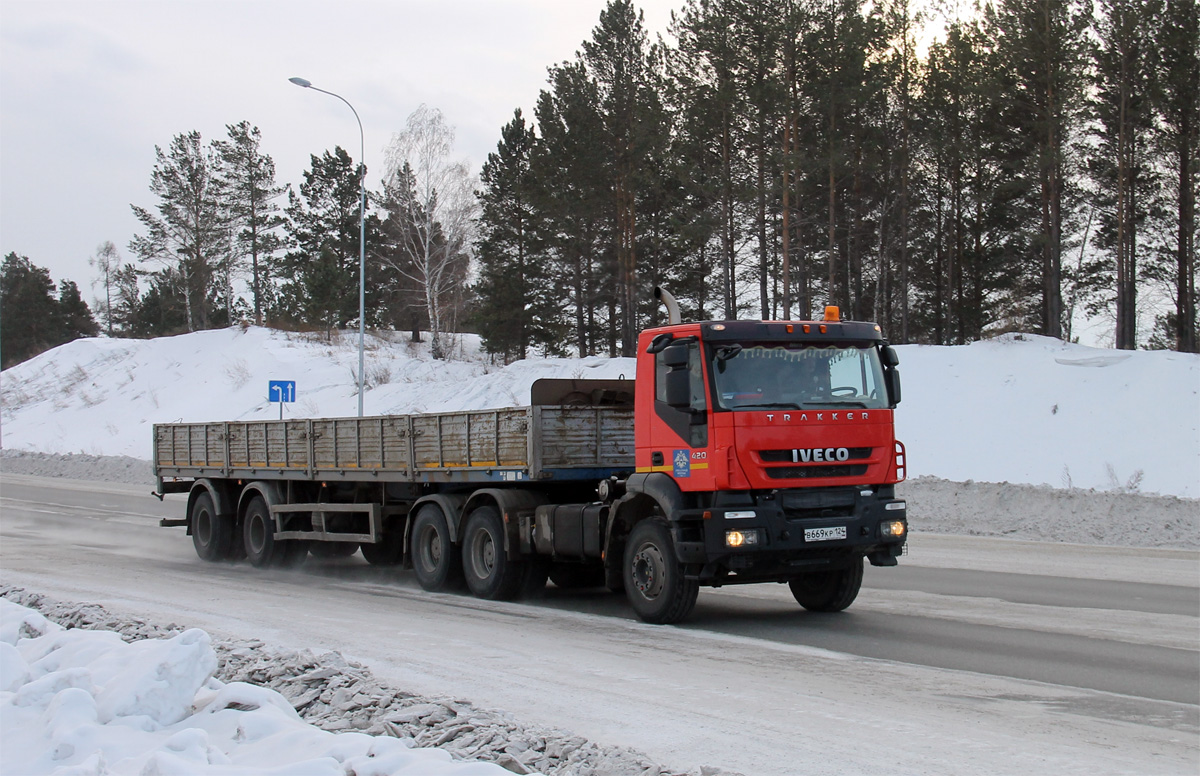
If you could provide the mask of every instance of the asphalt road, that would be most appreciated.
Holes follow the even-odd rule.
[[[1116,549],[918,535],[898,569],[870,569],[856,605],[837,615],[807,614],[779,584],[703,590],[693,617],[680,627],[655,627],[636,622],[621,595],[550,588],[536,601],[506,604],[422,592],[408,572],[370,567],[359,558],[308,562],[296,572],[261,572],[245,564],[209,564],[197,559],[183,530],[157,527],[158,518],[183,516],[178,496],[161,503],[140,489],[5,475],[0,480],[0,580],[68,600],[94,601],[118,611],[296,647],[335,649],[367,661],[376,673],[425,694],[453,694],[611,742],[635,746],[665,761],[704,762],[749,773],[788,773],[780,752],[818,754],[844,738],[850,721],[868,740],[853,755],[825,761],[819,772],[852,773],[895,761],[906,772],[1015,772],[1034,766],[1053,772],[1190,772],[1200,760],[1200,554],[1189,551]],[[969,727],[972,745],[954,747],[920,732],[932,726],[951,732]],[[730,739],[726,719],[761,719],[744,738]],[[798,744],[788,715],[803,714],[806,744]],[[645,703],[655,709],[653,731],[647,729]],[[1001,750],[1014,768],[995,766]],[[1120,735],[1119,751],[1104,743]]]

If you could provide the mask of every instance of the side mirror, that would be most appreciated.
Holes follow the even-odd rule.
[[[689,363],[689,347],[685,344],[676,344],[664,348],[662,352],[663,360],[664,365],[671,369],[683,369],[686,376],[686,368]]]
[[[892,346],[888,345],[885,345],[880,352],[882,362],[885,367],[896,367],[899,363],[898,355]]]
[[[688,371],[684,369],[675,369],[665,374],[665,399],[668,406],[677,409],[685,410],[690,408],[691,402],[690,376]]]
[[[901,400],[901,384],[899,370],[894,366],[890,366],[884,372],[884,377],[890,401],[891,406],[895,406],[899,404]]]

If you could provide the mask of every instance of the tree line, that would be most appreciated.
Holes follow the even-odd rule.
[[[575,59],[552,66],[529,119],[517,108],[477,178],[453,154],[453,130],[437,110],[422,106],[390,142],[378,189],[365,193],[366,325],[433,332],[435,355],[443,354],[447,332],[474,328],[494,355],[511,360],[529,353],[630,354],[640,328],[661,320],[649,290],[664,284],[692,319],[808,317],[835,303],[847,318],[879,321],[893,343],[959,344],[1013,329],[1071,339],[1077,318],[1108,317],[1116,346],[1197,350],[1195,215],[1200,88],[1200,13],[1194,0],[1079,0],[997,0],[945,25],[945,34],[925,47],[918,44],[929,23],[908,0],[687,0],[673,17],[668,42],[651,40],[631,0],[611,0]],[[226,137],[205,144],[198,132],[181,133],[157,153],[150,183],[153,207],[131,206],[143,230],[129,242],[130,262],[109,242],[96,251],[97,318],[109,334],[148,337],[250,321],[283,327],[331,329],[357,325],[361,193],[368,171],[341,147],[314,156],[297,189],[281,186],[256,126],[228,124]]]
[[[629,0],[612,0],[575,59],[553,67],[529,121],[518,109],[483,168],[478,315],[488,348],[515,358],[532,346],[548,352],[631,353],[637,328],[658,319],[648,288],[669,286],[691,318],[807,317],[834,303],[850,318],[879,321],[892,341],[955,344],[1014,329],[1071,339],[1073,321],[1085,315],[1111,318],[1117,348],[1148,346],[1197,351],[1195,232],[1200,86],[1200,17],[1194,0],[1102,0],[1094,5],[1084,0],[997,0],[947,24],[944,36],[921,50],[917,38],[928,23],[908,0],[688,0],[673,18],[670,44],[649,40],[641,15]]]

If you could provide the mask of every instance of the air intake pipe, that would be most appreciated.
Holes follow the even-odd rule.
[[[655,286],[653,292],[655,298],[663,303],[667,310],[668,316],[668,324],[675,325],[682,323],[679,305],[671,293],[659,286]]]

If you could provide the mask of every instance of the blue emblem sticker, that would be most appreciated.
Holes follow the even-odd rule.
[[[685,478],[690,477],[690,451],[685,449],[681,449],[673,451],[674,476],[678,478]]]

